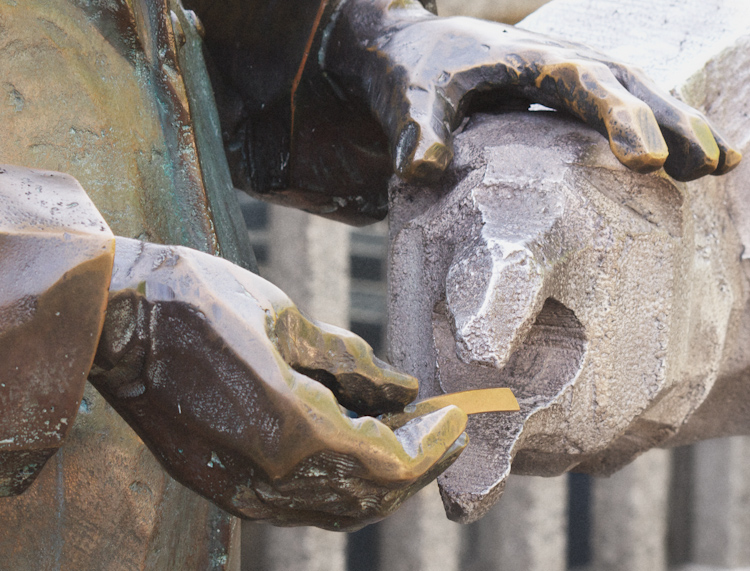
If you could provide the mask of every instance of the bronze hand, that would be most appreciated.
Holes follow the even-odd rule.
[[[371,417],[351,418],[342,411],[339,402],[360,415],[399,410],[416,396],[417,380],[394,371],[373,356],[370,347],[352,333],[307,320],[282,292],[266,281],[223,260],[187,248],[161,246],[118,238],[107,318],[90,380],[136,431],[174,477],[236,515],[288,525],[315,525],[331,529],[352,529],[382,518],[447,467],[467,444],[463,432],[467,416],[455,406],[442,409],[393,431]]]
[[[509,26],[467,18],[436,18],[414,0],[350,0],[342,4],[324,42],[323,67],[347,93],[365,98],[387,133],[396,173],[405,178],[433,178],[443,172],[452,157],[451,135],[473,104],[502,106],[505,101],[542,104],[572,114],[608,137],[612,151],[623,164],[639,172],[650,172],[663,166],[668,174],[679,181],[691,180],[707,174],[723,174],[737,165],[741,157],[698,112],[664,93],[639,70],[614,62],[584,46],[556,40]]]

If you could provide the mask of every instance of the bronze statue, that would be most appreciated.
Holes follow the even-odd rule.
[[[349,420],[336,402],[364,416],[397,410],[415,397],[416,382],[378,362],[358,338],[304,319],[280,291],[252,274],[195,250],[223,256],[248,269],[254,266],[232,189],[235,185],[265,197],[356,224],[382,218],[386,211],[386,182],[391,174],[437,181],[451,159],[450,136],[472,109],[541,103],[575,115],[608,136],[612,150],[625,165],[642,172],[663,168],[680,181],[729,171],[741,158],[698,113],[660,92],[641,74],[578,45],[564,44],[505,26],[464,19],[440,19],[412,0],[189,1],[186,12],[177,1],[119,0],[111,3],[29,0],[0,8],[0,52],[8,104],[0,112],[6,135],[0,145],[1,162],[68,172],[80,181],[115,235],[101,246],[114,261],[106,318],[90,380],[151,449],[171,475],[233,514],[285,524],[312,524],[334,529],[352,529],[385,516],[447,465],[462,450],[465,415],[456,408],[443,409],[394,431],[367,417]],[[14,551],[21,568],[49,555],[35,546],[34,533],[75,537],[83,527],[128,538],[111,551],[143,568],[162,568],[169,547],[180,553],[169,562],[198,569],[200,556],[228,569],[233,520],[164,478],[142,444],[89,387],[81,394],[104,310],[104,289],[109,276],[100,261],[88,293],[61,298],[88,328],[68,391],[56,386],[55,418],[31,414],[52,400],[35,400],[34,390],[49,391],[49,383],[28,383],[24,363],[12,365],[13,392],[0,388],[0,449],[4,496],[22,492],[38,474],[40,480],[17,498],[0,500],[0,517],[24,535],[24,549]],[[33,322],[32,335],[47,334],[58,315],[40,312],[44,298],[58,296],[49,259],[29,244],[18,247],[29,212],[4,208],[2,275],[13,284],[0,305],[0,334],[14,340],[16,362],[35,346],[35,337],[18,337],[18,328]],[[62,560],[74,568],[90,568],[103,558],[100,540],[60,549]],[[17,185],[50,174],[7,169],[13,184],[0,182],[3,205],[18,201]],[[15,440],[36,420],[58,425],[42,448]],[[36,213],[39,234],[57,220],[52,245],[66,238],[59,213]],[[60,281],[86,263],[78,251],[58,255]],[[40,470],[72,425],[78,401],[84,403],[55,467]],[[57,333],[43,342],[52,368],[64,346],[52,347],[61,334],[74,345],[77,337]],[[42,271],[21,283],[16,266],[20,253]],[[203,64],[199,32],[204,35],[218,118]],[[109,516],[104,509],[119,492],[133,499]],[[149,515],[156,503],[162,515],[183,509],[195,519]],[[6,536],[0,539],[0,552],[17,544]],[[173,524],[185,548],[162,527]],[[106,228],[88,204],[89,219]]]

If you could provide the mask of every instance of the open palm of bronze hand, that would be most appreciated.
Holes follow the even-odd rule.
[[[393,431],[372,417],[350,418],[338,403],[362,415],[398,410],[416,397],[417,380],[393,370],[373,356],[370,347],[352,333],[306,319],[282,292],[270,283],[219,258],[185,248],[162,246],[118,238],[107,315],[91,381],[136,431],[174,477],[235,515],[286,525],[315,525],[331,529],[354,529],[386,516],[447,467],[467,444],[463,432],[467,416],[457,407],[444,408]]]
[[[342,4],[329,27],[329,36],[322,47],[323,68],[341,92],[365,99],[386,132],[396,173],[407,179],[429,179],[441,174],[452,159],[451,132],[459,126],[467,110],[478,101],[502,106],[507,100],[537,103],[572,114],[608,137],[613,152],[623,164],[641,173],[664,168],[675,180],[688,181],[707,174],[722,174],[736,166],[741,158],[698,112],[663,92],[638,69],[614,62],[584,46],[552,39],[506,25],[465,18],[437,18],[415,1],[351,0]]]

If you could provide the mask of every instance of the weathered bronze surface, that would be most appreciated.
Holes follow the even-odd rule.
[[[79,184],[71,177],[64,174],[0,165],[0,497],[20,494],[32,483],[47,461],[61,446],[76,416],[103,322],[114,251],[114,236]]]
[[[304,373],[322,379],[356,414],[399,410],[416,396],[418,382],[375,359],[369,346],[349,332],[307,320],[282,292],[266,281],[223,260],[185,248],[160,246],[118,238],[108,312],[90,380],[141,437],[171,475],[235,515],[286,525],[314,525],[336,530],[353,529],[384,517],[448,466],[465,446],[465,413],[449,405],[394,432],[372,417],[351,418],[343,412],[330,390]]]
[[[0,108],[4,136],[0,143],[1,162],[70,173],[81,183],[116,235],[183,245],[222,255],[247,268],[255,264],[235,195],[205,172],[214,170],[209,129],[206,125],[213,105],[211,93],[201,93],[198,77],[206,74],[189,24],[176,3],[117,0],[109,3],[44,0],[0,4],[0,20],[3,24],[0,59],[4,77],[2,88],[5,103]],[[190,106],[205,109],[196,123]],[[194,87],[188,95],[187,83]]]
[[[206,140],[193,127],[191,109],[202,106],[185,89],[178,63],[189,44],[175,39],[168,7],[157,2],[117,1],[108,3],[28,0],[0,4],[0,67],[3,71],[0,152],[3,162],[66,172],[78,179],[116,235],[184,245],[229,257],[239,263],[252,263],[231,255],[242,248],[229,247],[214,231],[222,224],[217,204],[209,198],[218,194],[206,189],[206,153],[199,154],[196,146]],[[0,499],[0,562],[9,569],[44,569],[53,561],[64,569],[130,568],[135,569],[234,569],[239,557],[230,550],[236,519],[171,479],[129,426],[111,408],[93,387],[87,385],[84,403],[62,449],[25,494]],[[232,191],[223,198],[237,201]]]

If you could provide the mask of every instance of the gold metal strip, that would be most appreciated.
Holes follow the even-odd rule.
[[[394,430],[402,426],[411,420],[450,405],[458,406],[467,414],[474,414],[488,412],[515,412],[521,409],[511,389],[507,388],[488,388],[451,393],[435,396],[406,406],[402,412],[385,414],[380,417],[381,421]]]

